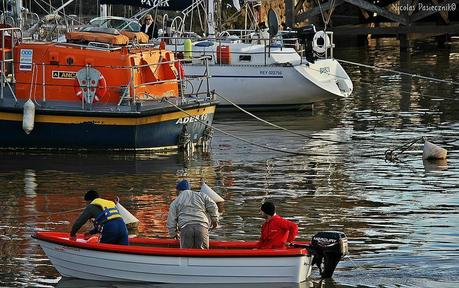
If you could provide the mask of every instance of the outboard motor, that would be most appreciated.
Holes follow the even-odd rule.
[[[337,265],[344,255],[348,255],[348,241],[346,236],[343,232],[327,231],[324,232],[320,232],[312,237],[311,245],[312,251],[311,251],[314,256],[312,263],[312,265],[316,264],[319,269],[322,278],[331,278]]]
[[[310,62],[314,62],[313,46],[312,43],[314,36],[316,33],[316,29],[314,24],[310,24],[297,31],[299,42],[300,44],[304,46],[305,55],[306,59]]]

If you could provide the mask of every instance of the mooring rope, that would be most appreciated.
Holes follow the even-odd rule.
[[[232,134],[225,131],[209,124],[194,116],[189,113],[177,105],[170,101],[166,98],[164,98],[164,102],[165,101],[190,117],[191,117],[197,122],[198,122],[219,132],[226,135],[239,140],[248,144],[262,148],[278,152],[294,155],[315,156],[322,156],[324,155],[318,154],[306,153],[297,151],[293,151],[280,149],[257,143]]]
[[[84,206],[83,208],[81,208],[69,210],[54,212],[43,212],[30,214],[13,217],[6,217],[9,219],[14,218],[18,218],[37,217],[47,217],[53,215],[65,214],[73,212],[85,210]]]
[[[387,149],[384,154],[385,154],[385,160],[388,161],[398,161],[398,157],[397,156],[403,153],[413,145],[418,142],[422,141],[426,141],[424,137],[419,137],[399,146],[392,149]]]
[[[459,85],[459,82],[457,82],[450,80],[439,79],[437,78],[424,76],[416,74],[409,73],[391,69],[379,67],[377,66],[358,63],[350,61],[348,61],[340,59],[335,59],[341,62],[358,66],[375,69],[402,75],[408,76],[414,78],[418,78],[431,81],[434,82],[438,82],[450,84],[455,85]]]
[[[219,97],[220,97],[241,111],[254,118],[262,122],[271,126],[282,130],[292,134],[314,140],[319,140],[326,141],[338,144],[346,144],[347,142],[325,139],[308,135],[288,129],[284,127],[278,125],[261,118],[246,110],[241,107],[237,104],[233,102],[229,99],[222,95],[216,92],[213,92]]]

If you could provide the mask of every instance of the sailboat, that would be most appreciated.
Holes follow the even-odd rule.
[[[164,15],[163,24],[170,22],[170,27],[163,27],[163,31],[170,31],[171,35],[162,35],[161,40],[167,43],[166,48],[174,52],[177,58],[183,59],[184,74],[189,78],[184,87],[187,93],[198,94],[207,88],[200,80],[205,73],[210,74],[209,88],[215,91],[219,101],[219,110],[232,109],[238,105],[250,110],[265,110],[310,108],[311,104],[330,99],[347,97],[353,92],[353,85],[351,79],[337,60],[333,58],[333,32],[311,30],[309,35],[302,39],[296,39],[308,43],[311,51],[306,52],[315,56],[307,58],[299,54],[295,48],[287,45],[283,33],[279,32],[277,17],[271,10],[269,14],[269,31],[243,29],[216,32],[215,23],[215,0],[192,0],[180,1],[164,0],[150,1],[132,0],[128,1],[108,0],[101,0],[101,4],[120,4],[148,8],[137,17],[155,9],[168,10],[182,10],[182,15],[177,16],[171,21],[164,21],[169,18]],[[205,11],[204,15],[207,28],[207,35],[204,39],[192,31],[186,31],[187,21],[192,21],[200,11]],[[257,1],[244,1],[248,16],[251,3]],[[208,59],[208,62],[203,61],[203,57]]]
[[[312,30],[309,39],[301,39],[312,42],[309,46],[316,57],[308,59],[302,56],[292,47],[288,47],[278,29],[277,17],[271,10],[269,14],[269,32],[263,31],[251,31],[247,29],[216,32],[214,17],[216,1],[212,0],[192,0],[191,5],[182,11],[182,16],[178,16],[172,20],[172,29],[175,33],[174,38],[163,38],[170,44],[166,47],[185,60],[184,64],[185,74],[191,78],[186,87],[189,93],[198,93],[202,87],[192,78],[197,78],[207,71],[211,74],[210,87],[226,99],[219,99],[219,111],[223,108],[233,108],[233,103],[252,110],[260,110],[283,109],[308,107],[310,104],[330,99],[349,96],[353,90],[353,84],[348,75],[338,61],[333,58],[333,33]],[[185,32],[186,21],[199,13],[199,9],[205,10],[207,18],[207,37],[191,41],[187,37],[192,34]],[[207,67],[199,57],[208,56],[210,60]],[[246,10],[250,6],[252,1],[245,1]],[[251,11],[247,10],[245,15],[249,15]],[[107,3],[113,1],[103,1]]]

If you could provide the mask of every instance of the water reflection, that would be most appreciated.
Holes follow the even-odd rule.
[[[168,207],[175,195],[175,180],[181,177],[188,177],[196,189],[202,177],[225,199],[225,210],[219,229],[212,231],[211,239],[242,240],[256,240],[263,220],[258,215],[259,204],[267,197],[276,202],[279,214],[299,223],[301,240],[306,240],[320,230],[343,230],[349,238],[351,257],[340,263],[332,281],[320,282],[314,278],[319,274],[313,270],[312,287],[404,287],[455,287],[459,282],[458,253],[459,169],[459,112],[459,88],[453,85],[437,84],[361,67],[348,66],[347,70],[354,81],[355,92],[351,98],[317,104],[314,113],[293,112],[259,113],[261,117],[292,130],[313,136],[313,140],[292,135],[265,125],[243,114],[216,114],[215,123],[219,128],[254,142],[271,145],[277,148],[309,152],[309,156],[292,156],[251,146],[219,133],[215,134],[211,151],[186,158],[177,153],[106,154],[84,153],[36,153],[0,152],[0,254],[0,286],[36,286],[71,285],[56,272],[35,242],[30,240],[30,234],[37,229],[68,231],[72,222],[84,205],[83,193],[92,187],[108,198],[120,197],[123,205],[141,221],[139,235],[149,237],[166,237],[165,222]],[[459,81],[458,53],[451,53],[448,61],[443,50],[417,51],[411,55],[401,55],[388,42],[380,41],[378,49],[361,50],[353,48],[336,50],[337,58],[377,65],[382,67],[406,69],[414,73]],[[420,137],[426,136],[448,149],[447,163],[422,162],[422,145],[414,145],[399,163],[384,162],[384,151]],[[86,287],[94,284],[76,282],[76,287]]]
[[[36,175],[34,170],[32,169],[25,169],[24,174],[24,191],[27,197],[35,197],[36,195],[36,189],[38,185],[37,186],[36,179]]]
[[[423,160],[423,162],[424,168],[426,172],[440,171],[447,170],[448,168],[448,163],[447,159],[441,159],[437,160]]]
[[[160,153],[95,153],[52,152],[21,152],[3,151],[0,155],[0,172],[4,172],[13,171],[21,169],[27,170],[27,173],[34,173],[37,171],[57,171],[67,173],[79,173],[87,175],[128,174],[139,174],[148,173],[151,171],[162,171],[173,170],[185,166],[190,163],[186,159],[176,152]]]

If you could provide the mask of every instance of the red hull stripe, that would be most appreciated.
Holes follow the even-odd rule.
[[[176,240],[166,239],[131,238],[130,246],[94,243],[90,243],[68,240],[69,234],[60,232],[51,232],[44,231],[40,232],[36,232],[32,237],[39,240],[62,245],[70,247],[107,252],[144,255],[163,256],[196,257],[287,257],[309,255],[307,249],[301,248],[277,249],[253,249],[257,242],[239,242],[211,241],[210,245],[210,249],[192,249],[178,248],[178,243]],[[301,244],[307,244],[307,242],[295,242]],[[77,236],[82,237],[82,235]]]

